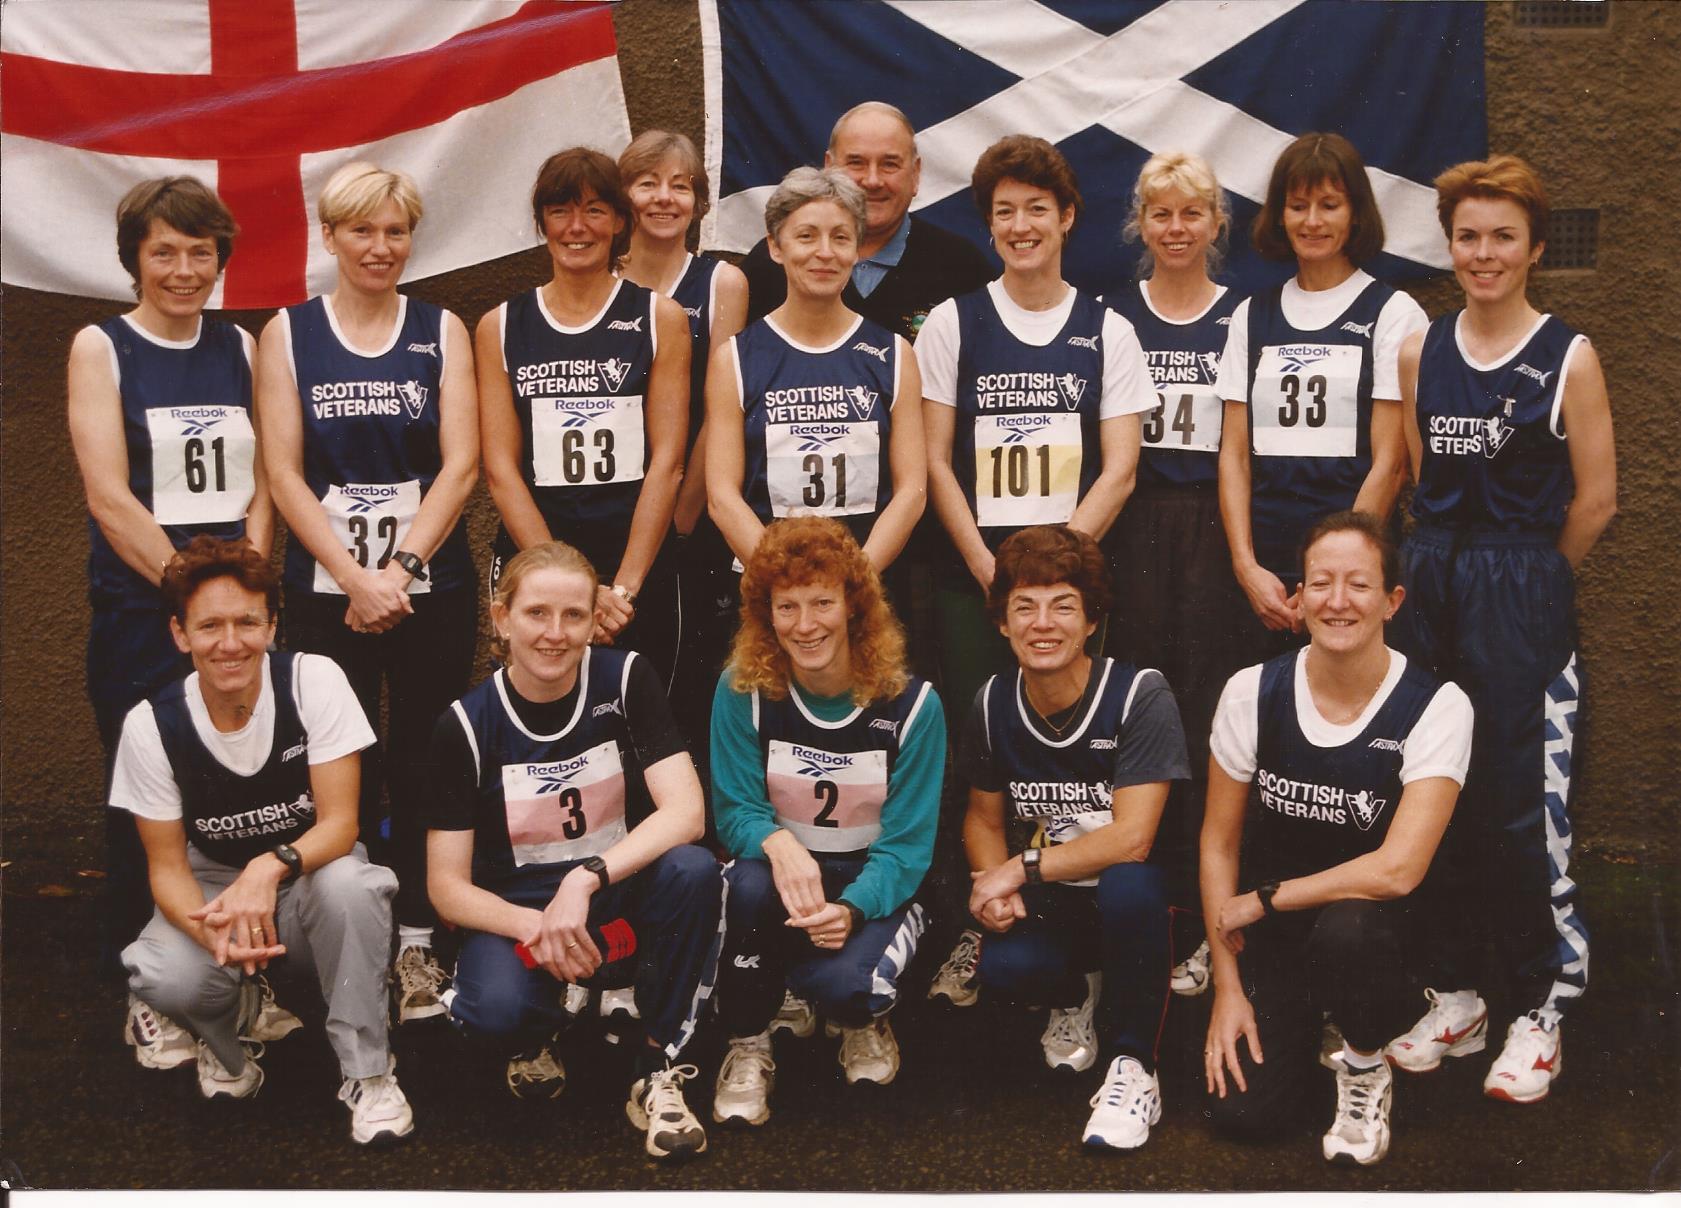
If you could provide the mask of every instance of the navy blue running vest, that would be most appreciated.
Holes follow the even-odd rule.
[[[854,710],[838,722],[823,722],[804,708],[792,687],[784,700],[772,700],[755,691],[752,711],[766,768],[766,791],[780,827],[791,831],[807,850],[832,854],[865,852],[881,834],[881,812],[904,735],[931,692],[929,683],[913,675],[903,693],[892,699]]]
[[[1397,683],[1360,734],[1339,747],[1315,747],[1302,733],[1297,713],[1296,660],[1307,652],[1293,651],[1263,663],[1258,700],[1257,772],[1250,787],[1241,859],[1244,885],[1309,875],[1376,849],[1382,844],[1400,800],[1404,744],[1441,685],[1410,660]]]
[[[956,415],[952,454],[953,470],[988,549],[995,550],[1010,534],[1028,525],[1065,523],[1101,471],[1100,419],[1104,364],[1102,333],[1105,306],[1078,291],[1064,328],[1044,347],[1024,343],[1011,333],[998,314],[988,288],[956,298],[960,344],[956,383]]]
[[[245,777],[227,768],[209,751],[193,722],[186,698],[187,680],[176,680],[151,699],[159,735],[182,799],[183,823],[188,841],[204,855],[225,866],[238,868],[282,843],[290,843],[314,826],[316,818],[309,773],[308,736],[301,719],[296,694],[296,653],[271,653],[267,659],[274,709],[274,733],[268,759],[256,773]]]
[[[1557,318],[1546,315],[1522,345],[1497,365],[1482,370],[1467,363],[1456,338],[1457,312],[1433,321],[1425,337],[1419,367],[1416,410],[1423,451],[1420,478],[1413,495],[1412,514],[1424,524],[1464,530],[1539,533],[1551,538],[1560,530],[1575,490],[1562,414],[1566,362],[1581,336]]]
[[[1231,288],[1220,294],[1200,317],[1188,322],[1173,322],[1158,315],[1145,299],[1141,282],[1105,298],[1105,303],[1129,321],[1137,332],[1159,400],[1156,410],[1142,417],[1142,442],[1137,473],[1137,489],[1185,486],[1214,490],[1218,477],[1218,456],[1224,417],[1224,404],[1214,388],[1233,312],[1243,299]]]
[[[587,650],[579,666],[575,710],[557,734],[535,734],[526,729],[510,703],[506,668],[501,668],[451,705],[476,753],[478,772],[472,881],[480,887],[494,887],[531,870],[567,864],[602,853],[619,841],[640,818],[627,816],[627,804],[636,812],[641,782],[641,769],[631,736],[624,695],[633,653],[595,645]]]
[[[1323,328],[1309,332],[1293,328],[1282,314],[1282,285],[1252,296],[1247,315],[1252,538],[1259,562],[1274,573],[1295,572],[1299,544],[1309,528],[1324,515],[1351,507],[1371,466],[1370,441],[1375,325],[1394,289],[1373,280],[1341,315]]]
[[[656,347],[655,294],[640,285],[620,278],[601,313],[587,328],[564,329],[542,305],[540,288],[508,300],[503,309],[503,352],[523,442],[522,475],[553,537],[579,545],[592,555],[612,548],[622,554],[647,466],[645,398]],[[498,537],[508,540],[504,527]]]
[[[896,337],[865,318],[832,348],[814,352],[792,344],[765,319],[759,319],[734,337],[744,413],[745,445],[744,500],[763,523],[789,515],[829,515],[846,524],[861,545],[891,497],[890,444],[891,414],[898,378]]]
[[[689,427],[685,448],[686,460],[692,459],[696,440],[705,417],[705,386],[711,350],[711,326],[714,316],[716,271],[720,262],[709,256],[697,254],[690,256],[683,273],[670,295],[684,310],[690,328],[691,340]]]
[[[1118,743],[1140,670],[1107,657],[1093,662],[1090,674],[1099,679],[1082,716],[1061,738],[1045,732],[1031,722],[1020,671],[992,676],[984,687],[983,722],[994,765],[1005,781],[1004,796],[1015,817],[1038,826],[1035,847],[1064,843],[1112,822],[1112,786]],[[1095,885],[1095,878],[1073,883]]]
[[[230,539],[242,536],[254,488],[255,438],[251,422],[252,372],[240,330],[229,324],[203,319],[197,339],[186,348],[159,343],[140,333],[123,317],[112,317],[97,325],[113,346],[131,493],[153,515],[177,550],[199,533]],[[89,598],[96,609],[160,605],[160,591],[123,562],[90,515]]]
[[[322,295],[285,310],[289,326],[290,350],[302,411],[304,479],[324,509],[337,537],[360,564],[373,570],[384,566],[398,548],[441,467],[440,411],[444,356],[443,311],[434,304],[403,296],[394,335],[383,350],[370,355],[351,350],[336,332]],[[410,584],[411,595],[464,586],[473,579],[464,526],[459,520],[428,563],[426,577]],[[283,581],[288,591],[341,594],[301,541],[289,540]]]

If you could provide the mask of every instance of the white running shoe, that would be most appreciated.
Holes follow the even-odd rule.
[[[590,992],[587,987],[571,982],[565,984],[564,994],[562,1002],[563,1008],[570,1017],[576,1019],[586,1011],[590,1002]],[[445,991],[445,999],[454,991]]]
[[[961,933],[950,954],[938,971],[930,986],[927,997],[931,999],[945,997],[953,1007],[966,1007],[974,1004],[978,997],[977,970],[982,936],[978,932],[966,929]]]
[[[633,1083],[626,1105],[626,1116],[634,1126],[645,1131],[645,1151],[656,1159],[682,1159],[703,1153],[707,1147],[707,1138],[703,1128],[686,1104],[682,1089],[682,1084],[700,1073],[693,1064],[667,1067]]]
[[[393,1143],[412,1132],[414,1125],[412,1110],[394,1075],[395,1057],[391,1055],[386,1073],[357,1079],[344,1079],[337,1098],[346,1103],[351,1113],[351,1132],[353,1141],[359,1145],[381,1146]]]
[[[785,991],[783,1002],[775,1017],[771,1021],[767,1030],[771,1034],[784,1029],[797,1038],[804,1039],[812,1036],[816,1028],[816,1017],[814,1009],[808,1001],[797,997],[790,991]]]
[[[633,986],[625,988],[602,990],[598,1007],[598,1013],[603,1020],[610,1020],[616,1015],[625,1020],[639,1020],[641,1016],[637,1007]]]
[[[1386,1062],[1380,1061],[1375,1067],[1363,1070],[1342,1069],[1336,1073],[1337,1109],[1331,1127],[1322,1137],[1322,1150],[1326,1161],[1370,1165],[1380,1162],[1387,1153],[1390,1140],[1389,1118],[1393,1086],[1393,1076]]]
[[[134,1048],[137,1062],[147,1069],[173,1069],[197,1059],[198,1043],[185,1029],[157,1012],[141,999],[130,992],[124,1032],[124,1043]]]
[[[1318,1063],[1324,1068],[1333,1072],[1341,1072],[1346,1068],[1343,1058],[1345,1040],[1339,1026],[1327,1015],[1322,1019],[1320,1048]]]
[[[1191,955],[1173,967],[1170,976],[1170,987],[1173,993],[1180,996],[1193,997],[1204,993],[1211,983],[1211,954],[1206,938]]]
[[[1080,1073],[1095,1065],[1098,1049],[1094,1013],[1101,987],[1101,973],[1093,972],[1086,974],[1088,993],[1083,1003],[1076,1008],[1052,1008],[1041,1038],[1041,1044],[1046,1064],[1050,1069],[1067,1068]]]
[[[887,1017],[883,1016],[862,1027],[843,1027],[838,1059],[849,1085],[867,1081],[884,1087],[893,1081],[900,1067],[899,1048]]]
[[[1082,1142],[1089,1147],[1122,1150],[1138,1149],[1148,1140],[1150,1129],[1161,1119],[1161,1099],[1158,1078],[1153,1074],[1147,1073],[1137,1059],[1125,1055],[1114,1058],[1109,1067],[1103,1085],[1090,1101],[1093,1110],[1085,1126]]]
[[[505,1082],[510,1092],[519,1099],[557,1098],[563,1093],[566,1083],[565,1067],[554,1051],[559,1041],[556,1037],[508,1060],[505,1073]]]
[[[432,949],[414,944],[402,950],[393,967],[396,989],[399,1024],[445,1014],[447,1009],[441,996],[447,978]]]
[[[271,986],[266,977],[259,974],[256,978],[246,979],[241,983],[240,1021],[239,1034],[241,1039],[264,1042],[281,1040],[303,1026],[302,1020],[278,1004]]]
[[[1431,1072],[1438,1068],[1445,1057],[1461,1057],[1483,1051],[1486,1046],[1487,1020],[1487,1004],[1473,991],[1457,991],[1441,994],[1428,987],[1423,993],[1431,1005],[1427,1011],[1407,1033],[1391,1041],[1385,1050],[1386,1059],[1394,1066],[1411,1073]]]
[[[1484,1080],[1484,1093],[1489,1097],[1522,1104],[1538,1102],[1548,1095],[1551,1082],[1562,1070],[1562,1045],[1559,1024],[1546,1027],[1537,1011],[1516,1018],[1510,1026],[1504,1046]]]
[[[241,1041],[247,1057],[244,1066],[238,1075],[230,1073],[206,1043],[198,1041],[196,1054],[198,1084],[202,1096],[209,1101],[221,1097],[240,1099],[254,1097],[264,1081],[264,1075],[256,1059],[263,1053],[263,1046],[258,1043]]]
[[[755,1036],[731,1038],[717,1077],[712,1118],[719,1123],[739,1121],[755,1126],[763,1124],[769,1117],[768,1097],[774,1085],[775,1064],[772,1055],[771,1035],[768,1030]]]

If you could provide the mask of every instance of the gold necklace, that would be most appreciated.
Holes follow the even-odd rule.
[[[1345,716],[1330,716],[1320,706],[1318,699],[1314,698],[1313,704],[1327,723],[1335,725],[1347,725],[1360,717],[1381,685],[1388,672],[1388,664],[1387,659],[1384,668],[1371,688],[1363,692],[1359,699],[1359,703]],[[1309,691],[1312,697],[1314,675],[1313,673],[1314,661],[1310,647],[1306,660],[1306,678]]]

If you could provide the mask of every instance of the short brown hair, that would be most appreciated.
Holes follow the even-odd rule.
[[[542,570],[553,569],[579,573],[589,581],[592,603],[599,583],[598,571],[578,549],[562,541],[551,541],[531,546],[513,556],[502,569],[492,592],[492,603],[509,610],[525,576]],[[492,656],[504,663],[509,659],[509,644],[493,626],[490,643]]]
[[[1363,536],[1380,554],[1384,591],[1391,591],[1402,582],[1399,554],[1383,523],[1367,512],[1346,510],[1330,514],[1322,518],[1308,531],[1299,549],[1297,562],[1305,577],[1307,552],[1322,539],[1340,532],[1354,532]]]
[[[1080,592],[1088,622],[1101,623],[1113,604],[1108,563],[1096,541],[1087,534],[1064,525],[1042,525],[1024,528],[1005,539],[996,552],[994,577],[987,594],[987,609],[995,624],[1003,624],[1009,595],[1016,587],[1045,586],[1066,582]]]
[[[693,218],[698,219],[705,215],[711,207],[709,183],[703,162],[692,141],[685,134],[652,128],[636,136],[618,158],[618,168],[621,185],[626,191],[638,176],[654,169],[669,156],[675,156],[691,178],[695,202]]]
[[[1301,135],[1286,147],[1273,167],[1262,208],[1253,220],[1250,238],[1257,252],[1268,259],[1287,263],[1296,257],[1282,223],[1284,208],[1288,193],[1324,182],[1340,187],[1348,196],[1352,212],[1350,232],[1343,252],[1356,267],[1370,261],[1382,251],[1385,239],[1384,224],[1362,158],[1348,138],[1333,132],[1315,132]]]
[[[830,517],[796,517],[776,521],[770,524],[747,562],[741,581],[741,623],[730,654],[731,682],[737,691],[759,691],[772,700],[786,699],[791,672],[789,657],[776,637],[770,600],[775,589],[834,582],[844,590],[852,676],[851,699],[860,707],[899,696],[908,686],[904,630],[887,603],[878,573],[846,527]]]
[[[216,243],[219,273],[226,266],[239,228],[228,208],[214,191],[193,176],[171,176],[143,181],[129,190],[120,201],[116,210],[118,255],[122,265],[134,281],[137,295],[139,278],[138,261],[140,246],[150,232],[152,221],[156,219],[192,238],[212,238]]]
[[[262,594],[271,619],[278,613],[279,579],[269,561],[244,538],[230,540],[199,534],[175,554],[163,570],[162,591],[176,621],[185,626],[190,601],[205,584],[223,577],[232,578],[246,590]]]
[[[1015,134],[999,139],[981,154],[972,173],[972,195],[984,225],[990,225],[993,195],[1001,180],[1010,179],[1051,192],[1057,201],[1059,211],[1073,207],[1076,224],[1083,209],[1083,202],[1073,170],[1059,150],[1044,139],[1023,134]]]
[[[1435,178],[1434,184],[1438,194],[1437,209],[1440,223],[1448,238],[1452,240],[1454,213],[1459,203],[1469,198],[1508,199],[1522,208],[1528,217],[1531,246],[1544,242],[1547,236],[1550,208],[1545,189],[1538,174],[1521,158],[1508,154],[1497,154],[1484,161],[1468,161],[1453,166]]]
[[[538,236],[544,236],[543,211],[546,207],[567,205],[581,200],[587,192],[592,192],[615,211],[624,222],[612,241],[610,255],[612,265],[616,268],[628,252],[635,215],[621,181],[618,165],[604,153],[589,147],[577,146],[552,154],[540,168],[532,191],[532,211]]]

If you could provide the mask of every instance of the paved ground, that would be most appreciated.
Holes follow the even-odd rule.
[[[1165,1118],[1144,1150],[1124,1157],[1086,1154],[1077,1141],[1099,1073],[1056,1075],[1042,1067],[1036,1042],[1043,1018],[989,1004],[958,1012],[910,1004],[895,1017],[906,1062],[892,1088],[846,1088],[834,1060],[835,1041],[777,1039],[778,1079],[772,1122],[756,1132],[714,1131],[709,1154],[675,1170],[648,1163],[621,1112],[627,1067],[620,1050],[581,1036],[567,1056],[572,1081],[563,1100],[538,1106],[514,1102],[500,1086],[500,1072],[475,1063],[446,1028],[424,1025],[399,1037],[399,1071],[419,1121],[410,1145],[384,1154],[353,1148],[316,1002],[297,986],[281,992],[310,1026],[269,1050],[265,1089],[254,1102],[213,1110],[198,1100],[190,1069],[159,1073],[139,1069],[120,1042],[121,990],[91,981],[92,884],[33,855],[54,843],[9,829],[0,989],[0,1155],[26,1186],[115,1188],[752,1189],[951,1191],[1108,1190],[1530,1190],[1675,1188],[1681,1185],[1681,1028],[1678,1024],[1676,936],[1681,935],[1681,875],[1675,870],[1581,863],[1584,902],[1594,929],[1593,988],[1568,1028],[1566,1070],[1549,1101],[1521,1109],[1482,1098],[1483,1056],[1398,1082],[1390,1158],[1369,1171],[1326,1167],[1317,1143],[1332,1106],[1331,1075],[1325,1074],[1325,1103],[1290,1141],[1260,1150],[1216,1140],[1200,1121],[1195,1065],[1207,1000],[1175,1000],[1168,1023],[1164,1071]],[[715,1069],[716,1038],[707,1038],[698,1055],[708,1075]],[[708,1110],[708,1076],[690,1102]]]

